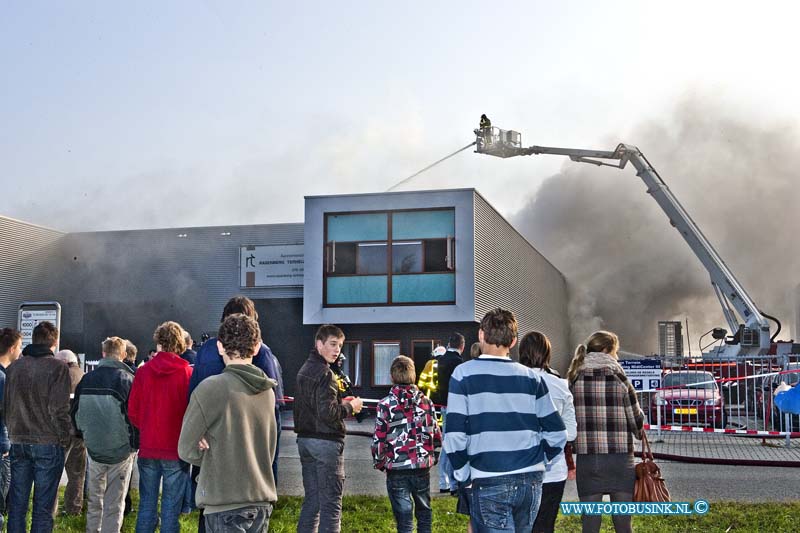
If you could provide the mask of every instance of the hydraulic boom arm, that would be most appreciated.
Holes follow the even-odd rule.
[[[538,146],[522,147],[520,134],[494,128],[475,129],[477,137],[477,153],[507,157],[545,154],[567,156],[573,161],[624,169],[629,161],[646,185],[647,191],[659,205],[710,275],[711,282],[723,308],[726,319],[734,335],[734,342],[719,349],[715,355],[736,356],[752,351],[764,353],[770,348],[770,324],[694,221],[686,211],[657,172],[637,147],[620,143],[614,151],[602,151]],[[740,316],[745,325],[740,329],[732,310]]]

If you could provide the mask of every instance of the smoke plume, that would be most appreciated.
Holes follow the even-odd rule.
[[[692,353],[697,354],[698,336],[713,327],[726,324],[704,268],[652,198],[631,166],[622,171],[566,161],[559,173],[547,178],[523,208],[512,217],[514,224],[568,277],[573,341],[580,342],[599,327],[618,332],[625,350],[647,354],[657,351],[657,320],[689,320]],[[652,163],[763,312],[779,317],[783,324],[782,339],[790,339],[793,319],[792,293],[800,278],[800,244],[797,211],[800,201],[800,137],[796,123],[767,123],[715,107],[711,97],[690,97],[676,107],[668,123],[647,122],[636,127],[626,143],[636,144]],[[610,139],[597,148],[612,150],[621,139]]]

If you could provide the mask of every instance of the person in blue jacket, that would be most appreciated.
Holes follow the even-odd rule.
[[[277,381],[278,385],[275,389],[276,401],[275,414],[278,432],[274,459],[272,465],[273,474],[276,484],[278,479],[277,473],[279,448],[281,429],[281,420],[280,409],[284,402],[283,382],[279,364],[277,358],[266,344],[262,342],[258,352],[253,359],[252,364],[263,370],[268,377]],[[197,356],[189,386],[189,397],[195,389],[204,379],[223,373],[225,366],[217,347],[217,337],[211,337],[203,343],[197,351]],[[235,296],[228,301],[223,310],[221,322],[231,315],[239,313],[250,317],[258,321],[258,316],[253,301],[244,296]],[[202,509],[199,524],[198,532],[203,533],[205,530]],[[196,479],[195,470],[193,469],[192,480]]]
[[[11,470],[9,452],[11,447],[7,428],[3,416],[2,410],[0,406],[0,531],[4,530],[5,516],[7,512],[6,503],[10,486],[10,480]],[[3,397],[5,386],[5,369],[20,357],[22,349],[22,335],[17,331],[10,328],[1,328],[0,333],[0,401]]]
[[[783,412],[787,412],[795,414],[800,414],[800,387],[794,386],[795,387],[790,386],[783,381],[775,390],[774,395],[774,404]]]

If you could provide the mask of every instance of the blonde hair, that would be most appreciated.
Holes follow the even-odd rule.
[[[616,352],[619,346],[619,340],[617,335],[612,332],[600,330],[595,332],[588,337],[584,344],[578,345],[568,371],[567,377],[570,382],[575,380],[580,370],[583,366],[586,354],[593,352],[601,352],[612,353]]]
[[[106,356],[119,361],[123,360],[126,355],[126,349],[125,340],[115,336],[113,336],[104,340],[101,345],[101,350]]]
[[[394,384],[406,385],[415,383],[416,377],[414,361],[408,357],[403,355],[398,355],[393,361],[390,368],[391,379]]]
[[[126,353],[126,359],[133,361],[135,360],[137,355],[138,351],[137,347],[129,340],[125,339]]]

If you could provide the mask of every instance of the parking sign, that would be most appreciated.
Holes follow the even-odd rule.
[[[629,359],[618,361],[637,392],[646,392],[654,390],[661,387],[661,360],[657,359]]]

